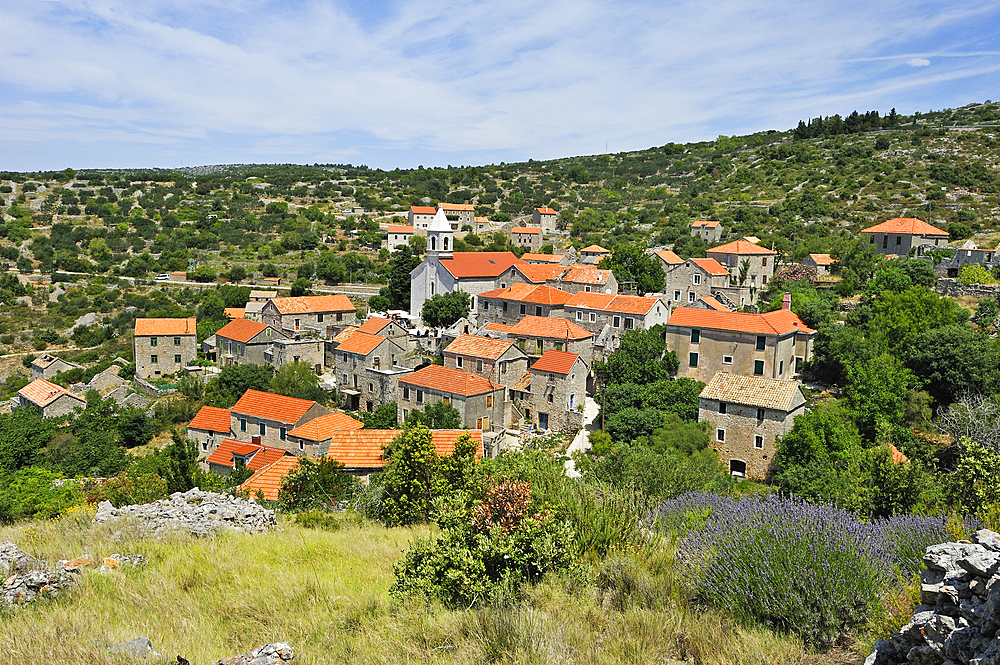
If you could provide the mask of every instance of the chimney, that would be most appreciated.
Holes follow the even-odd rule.
[[[261,445],[261,437],[259,436],[252,436],[252,438],[251,443],[255,445]]]
[[[782,303],[782,309],[786,311],[790,311],[791,303],[791,294],[787,292],[784,295]]]

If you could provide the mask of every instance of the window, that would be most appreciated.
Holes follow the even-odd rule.
[[[536,351],[538,355],[542,355],[544,346],[543,340],[540,339],[536,340]]]
[[[741,477],[745,477],[746,473],[746,464],[744,461],[736,460],[730,460],[730,469],[731,475]]]
[[[699,354],[697,352],[693,352],[689,354],[689,367],[698,367],[698,358]]]
[[[525,350],[526,343],[526,339],[519,339],[517,344],[519,349],[523,351]]]
[[[505,301],[501,303],[501,306],[502,312],[507,312],[508,307],[508,303]]]
[[[756,338],[756,350],[761,351],[765,350],[766,344],[766,336],[758,335]]]
[[[765,274],[766,275],[762,275],[761,278],[762,285],[766,285],[768,280],[768,276]]]
[[[554,399],[553,393],[552,395],[551,393],[547,395],[547,399],[548,403],[553,403]]]
[[[587,285],[585,287],[585,292],[590,293],[591,291],[591,286]]]
[[[592,312],[589,315],[589,322],[593,323],[596,322],[596,313]]]
[[[483,309],[484,311],[488,311],[489,309],[489,302],[485,301],[483,301]]]
[[[462,368],[463,366],[463,359],[461,356],[457,356],[456,359],[456,364],[457,368]]]
[[[240,429],[243,433],[247,431],[247,420],[244,418],[240,418],[239,423],[240,421]]]
[[[696,300],[696,294],[694,291],[690,291],[689,293],[688,291],[688,299],[689,303],[694,303]]]
[[[702,280],[702,276],[700,274],[696,273],[692,275],[692,281],[694,285],[701,285]]]
[[[207,451],[208,445],[207,440],[206,442],[202,442],[202,449],[203,451]]]
[[[755,435],[754,440],[754,447],[757,449],[763,449],[763,435]]]
[[[445,404],[449,405],[451,404],[451,400],[450,396],[446,396],[442,398],[442,402]]]
[[[348,377],[347,373],[343,373],[342,376],[342,383],[346,388],[348,381]]]
[[[403,409],[402,412],[403,418],[404,423],[408,415],[408,411],[407,409]]]
[[[613,316],[613,327],[617,328],[621,327],[621,317],[619,316]]]
[[[318,313],[317,316],[317,322],[319,323],[323,323],[324,321],[324,314],[320,313]]]
[[[761,265],[762,267],[766,267],[767,265],[767,258],[765,255],[762,259]]]
[[[279,439],[283,441],[286,440],[287,431],[287,427],[279,427]]]
[[[779,370],[778,375],[780,376],[782,375],[784,370],[783,371],[784,361],[780,359],[779,364]]]
[[[175,354],[174,357],[174,362],[175,364],[179,364],[182,362],[180,354]]]
[[[482,418],[478,418],[476,428],[480,430],[484,429],[483,428],[483,420]]]
[[[576,313],[576,320],[578,321],[582,321],[583,319],[583,312],[578,310]]]
[[[526,304],[521,303],[519,307],[519,314],[524,315],[526,314]]]
[[[476,371],[478,372],[482,372],[483,370],[483,362],[481,359],[477,359],[476,364]]]
[[[758,423],[762,423],[765,417],[765,409],[763,408],[758,408],[757,411],[757,417]]]
[[[178,336],[173,338],[174,347],[175,346],[180,346],[181,344],[181,338]]]
[[[634,319],[630,317],[626,317],[624,321],[624,329],[626,330],[630,330],[634,328]]]
[[[373,363],[372,367],[377,370],[380,369],[380,358],[379,356],[375,356],[374,358],[373,356]]]
[[[733,356],[729,355],[724,355],[723,358],[723,364],[733,364]]]
[[[158,364],[158,356],[154,354],[155,355],[151,355],[150,360],[151,364]]]
[[[726,433],[724,428],[718,428],[716,433],[716,437],[718,442],[724,442]]]
[[[300,319],[296,318],[295,320],[294,318],[294,328],[295,330],[299,330],[300,328]]]
[[[241,344],[237,344],[237,354],[242,354],[242,346]]]
[[[555,350],[559,351],[563,351],[563,346],[564,346],[563,342],[554,342],[554,346]]]
[[[720,401],[719,404],[718,412],[721,414],[726,414],[727,412],[727,403]]]
[[[419,389],[417,390],[416,391],[416,403],[421,404],[423,403],[423,391]]]
[[[501,282],[500,284],[500,288],[502,289],[506,289],[507,288],[507,284],[505,282]]]
[[[260,422],[262,423],[259,423],[259,434],[262,436],[266,435],[266,427],[265,423]]]
[[[300,440],[298,445],[300,451],[304,451],[304,442],[301,440]]]
[[[681,297],[681,291],[675,289],[674,294],[674,301],[680,301]]]
[[[157,346],[157,337],[151,337],[150,340],[150,346],[154,347]]]
[[[535,315],[540,317],[541,316],[543,311],[541,306],[540,305],[535,307]]]
[[[369,385],[369,392],[373,393],[375,391],[374,384],[370,382]]]
[[[347,352],[343,352],[342,355],[342,360],[343,362],[347,362],[348,360],[348,356]]]
[[[801,370],[801,366],[803,361],[803,357],[796,356],[794,359],[794,371],[798,374]]]
[[[692,329],[690,335],[690,344],[698,344],[700,341],[700,329]]]
[[[900,246],[901,244],[901,236],[896,236],[896,246]]]
[[[883,241],[882,248],[885,249],[888,247],[888,242],[889,238],[888,234],[883,236]]]
[[[410,390],[408,386],[404,386],[403,389],[403,399],[408,401],[410,398]]]
[[[873,244],[875,243],[875,237],[873,233],[870,237],[870,241],[872,245]]]
[[[493,395],[487,395],[486,403],[486,407],[488,408],[492,408],[493,406]]]
[[[764,375],[764,369],[765,361],[763,360],[754,360],[754,375]]]

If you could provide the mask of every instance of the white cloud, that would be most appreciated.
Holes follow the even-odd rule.
[[[905,63],[913,67],[925,67],[931,64],[930,60],[923,58],[912,58]]]

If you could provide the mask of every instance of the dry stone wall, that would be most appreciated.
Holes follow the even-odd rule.
[[[162,532],[177,529],[186,530],[195,535],[206,536],[226,529],[254,533],[265,531],[276,526],[275,512],[264,508],[251,499],[247,500],[226,494],[201,491],[198,487],[186,492],[176,492],[166,499],[150,503],[131,505],[118,508],[106,501],[100,503],[93,522],[100,523],[131,519],[137,521],[142,531],[156,535]]]

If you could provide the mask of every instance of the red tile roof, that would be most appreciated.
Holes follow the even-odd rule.
[[[499,324],[491,324],[486,327],[492,330],[500,330],[516,336],[520,335],[561,340],[579,340],[592,338],[593,334],[571,321],[562,318],[544,317],[529,315],[524,317],[515,326],[503,326]]]
[[[414,230],[412,225],[387,225],[387,233],[406,234],[412,234]]]
[[[497,277],[514,265],[529,265],[519,259],[512,252],[454,252],[451,259],[442,259],[439,263],[456,278],[491,277]]]
[[[194,316],[189,318],[139,318],[135,320],[134,334],[138,336],[163,336],[186,335],[196,335],[197,320]]]
[[[893,444],[887,442],[890,452],[891,458],[894,464],[905,464],[909,462],[909,460],[907,456],[896,448]]]
[[[707,250],[707,255],[718,254],[757,255],[777,255],[775,251],[745,240],[738,240],[726,244],[711,248]]]
[[[513,227],[511,231],[514,234],[541,234],[541,229],[537,227]]]
[[[756,314],[677,307],[666,324],[669,325],[730,331],[764,335],[782,335],[796,331],[809,333],[816,332],[808,327],[791,311],[779,310],[762,315]]]
[[[607,254],[611,251],[600,246],[595,244],[584,248],[579,251],[582,253],[600,253]]]
[[[485,328],[488,330],[494,331],[505,332],[509,333],[515,331],[515,326],[498,323],[492,322],[494,323],[488,323]]]
[[[713,228],[719,225],[719,221],[707,221],[703,220],[701,221],[696,221],[692,222],[692,226],[699,228],[703,227],[708,228]]]
[[[565,307],[578,307],[601,310],[616,313],[646,315],[659,302],[658,298],[579,292],[567,303]]]
[[[699,395],[700,398],[781,410],[789,412],[804,402],[798,382],[768,378],[761,376],[749,376],[733,374],[728,372],[717,372]]]
[[[887,233],[908,234],[926,236],[939,236],[948,237],[948,233],[923,221],[916,218],[895,218],[865,229],[860,232],[865,233]]]
[[[551,372],[565,375],[568,374],[579,357],[578,354],[550,349],[545,352],[530,368],[532,372]]]
[[[409,375],[399,379],[398,383],[429,389],[433,389],[452,394],[468,396],[481,394],[504,388],[488,380],[466,371],[437,365],[429,365]]]
[[[701,296],[699,299],[707,305],[711,309],[719,311],[730,311],[725,306],[713,297],[709,296]]]
[[[669,265],[673,265],[680,264],[684,262],[676,253],[671,250],[657,250],[653,252],[656,255]]]
[[[411,206],[410,210],[413,214],[417,214],[434,215],[437,211],[435,207],[429,206]]]
[[[526,253],[521,256],[521,260],[529,262],[554,263],[560,263],[563,257],[560,255],[547,254],[531,253]]]
[[[445,349],[445,353],[451,353],[495,360],[499,358],[514,344],[509,341],[472,335],[461,335]]]
[[[287,435],[311,441],[323,441],[331,437],[334,432],[364,428],[364,423],[341,412],[334,412],[319,417],[289,431]]]
[[[231,410],[206,405],[201,408],[194,418],[188,425],[189,428],[213,432],[231,432]]]
[[[272,501],[277,500],[280,489],[280,485],[282,478],[299,465],[299,457],[291,456],[283,456],[271,464],[260,469],[252,476],[239,486],[239,490],[247,492],[251,498],[256,498],[258,493],[262,494],[264,499]]]
[[[386,338],[381,336],[368,334],[358,330],[347,339],[337,346],[336,351],[341,352],[349,352],[362,355],[367,355],[377,348]]]
[[[445,203],[440,203],[440,207],[445,210],[460,211],[475,211],[475,206],[471,204],[455,204],[449,203],[443,202]]]
[[[333,435],[326,457],[332,457],[349,469],[365,469],[382,468],[388,461],[381,458],[385,449],[403,430],[356,430],[347,432],[338,432]],[[468,435],[477,445],[476,456],[483,457],[482,434],[481,430],[432,430],[432,442],[438,455],[450,455],[453,451],[457,439],[463,435]]]
[[[565,268],[557,263],[537,264],[529,264],[515,267],[525,278],[534,283],[541,284],[548,280],[556,279],[564,272]]]
[[[497,289],[478,294],[480,298],[490,298],[535,304],[550,305],[563,305],[571,299],[571,294],[547,285],[541,285],[521,283],[516,283],[505,289]]]
[[[347,326],[346,328],[332,338],[331,342],[338,344],[340,344],[349,339],[350,337],[359,332],[359,327],[355,326]]]
[[[230,308],[226,307],[228,308],[224,308],[224,316],[229,319],[237,319],[244,318],[245,308]]]
[[[545,215],[555,215],[556,211],[548,207],[535,208],[540,214]]]
[[[307,296],[276,298],[271,300],[281,314],[306,313],[353,312],[356,308],[346,295],[326,295],[324,296]]]
[[[254,390],[247,390],[232,408],[232,412],[236,414],[250,415],[255,417],[287,423],[295,423],[307,413],[317,402],[290,397]]]
[[[833,265],[837,261],[832,258],[830,254],[809,254],[808,256],[812,259],[815,264],[820,265]]]
[[[217,336],[245,343],[249,342],[254,336],[268,328],[267,324],[260,322],[244,319],[235,319],[216,332]]]
[[[607,284],[611,274],[611,270],[599,269],[591,265],[571,265],[566,268],[559,281],[564,283],[597,285],[599,286]]]
[[[707,272],[711,275],[728,275],[729,271],[714,258],[693,258],[689,260]]]
[[[33,381],[19,390],[17,394],[29,400],[39,407],[45,407],[63,395],[67,395],[79,401],[81,405],[85,405],[86,400],[68,391],[64,388],[58,385],[41,378]]]
[[[246,468],[256,471],[286,455],[287,451],[283,449],[226,438],[219,445],[208,457],[206,461],[210,464],[214,464],[232,468],[235,463],[234,454],[250,458],[246,462]]]
[[[391,323],[391,320],[386,318],[374,316],[368,318],[357,330],[360,332],[372,335],[376,335],[384,328]]]

